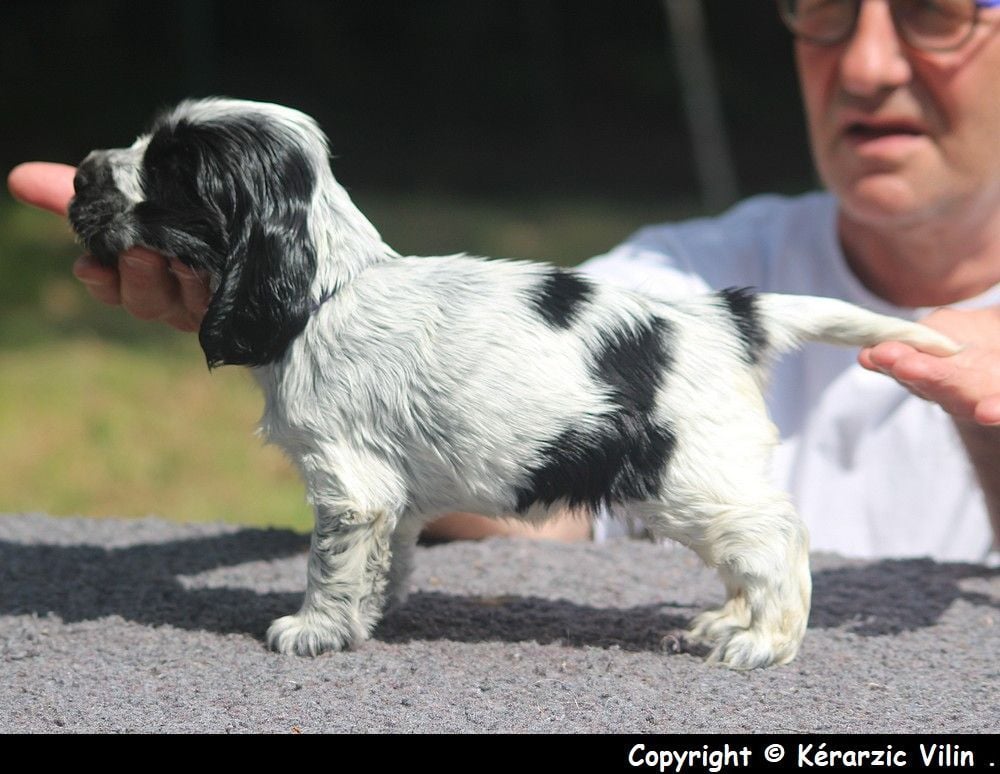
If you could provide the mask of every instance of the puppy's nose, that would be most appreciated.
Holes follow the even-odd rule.
[[[75,194],[79,194],[91,187],[104,181],[110,180],[110,169],[107,163],[108,151],[93,151],[82,161],[78,167],[73,181]]]

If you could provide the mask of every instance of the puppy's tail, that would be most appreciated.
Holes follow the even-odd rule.
[[[728,290],[721,293],[734,314],[737,324],[745,338],[744,328],[752,328],[752,317],[757,316],[761,327],[761,343],[767,351],[777,354],[793,349],[804,341],[816,341],[842,345],[864,347],[887,341],[899,341],[931,355],[948,356],[961,351],[961,347],[949,338],[921,324],[875,313],[841,300],[820,297],[773,294],[768,293],[754,294],[741,290]],[[747,317],[741,318],[738,310],[741,305]]]

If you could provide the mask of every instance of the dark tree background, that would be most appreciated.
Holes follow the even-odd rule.
[[[569,193],[627,199],[696,195],[696,178],[662,0],[298,0],[291,2],[240,0],[1,0],[0,5],[0,93],[3,109],[0,159],[5,169],[24,159],[79,160],[91,147],[129,143],[158,109],[182,97],[218,94],[281,102],[312,113],[331,136],[339,178],[355,190],[442,191],[469,194]],[[789,41],[769,0],[704,0],[708,34],[741,193],[806,189],[812,181]]]

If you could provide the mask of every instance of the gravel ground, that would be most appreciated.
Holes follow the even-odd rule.
[[[721,600],[721,584],[691,555],[636,541],[566,545],[502,539],[419,548],[411,598],[358,650],[307,659],[270,654],[261,640],[271,618],[296,610],[304,584],[306,537],[285,531],[249,529],[228,525],[180,525],[157,520],[98,520],[0,515],[0,732],[652,732],[996,733],[1000,727],[1000,570],[915,560],[864,562],[814,556],[814,604],[806,641],[796,661],[787,666],[741,673],[707,665],[679,647],[679,633],[696,612]]]

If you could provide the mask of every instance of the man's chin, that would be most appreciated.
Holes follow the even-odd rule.
[[[837,196],[841,210],[852,220],[869,225],[904,226],[918,223],[937,209],[936,200],[927,195],[927,189],[917,185],[905,176],[890,171],[863,175],[839,184],[835,182],[827,187]]]

